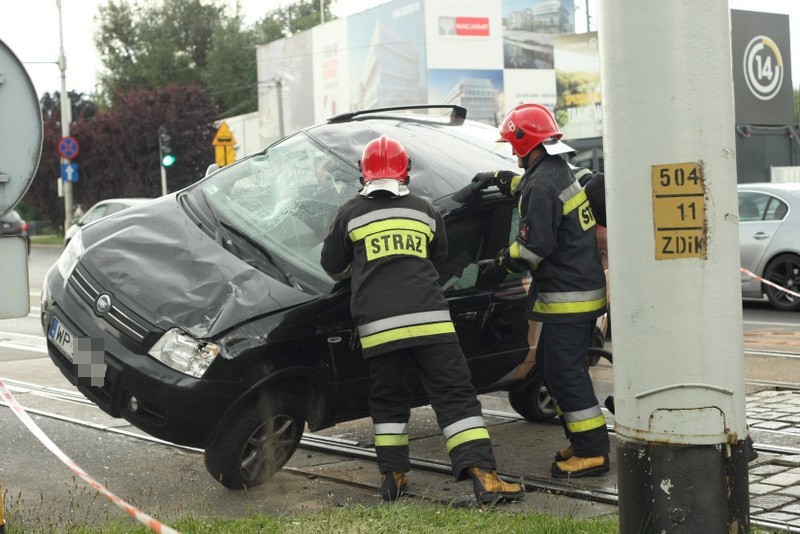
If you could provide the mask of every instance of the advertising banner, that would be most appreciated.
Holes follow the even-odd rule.
[[[280,138],[280,125],[282,121],[285,136],[293,133],[304,127],[314,123],[314,109],[309,103],[314,101],[314,80],[311,42],[312,32],[302,32],[294,36],[257,47],[257,72],[259,87],[259,133],[263,142],[270,142]],[[277,96],[282,94],[282,110],[278,105]],[[278,80],[281,84],[280,91],[276,86]]]
[[[426,0],[425,5],[427,56],[428,69],[502,69],[502,23],[499,2],[482,2],[466,3],[461,0]]]
[[[557,98],[555,116],[565,139],[578,139],[602,137],[602,115],[600,73],[600,65],[597,32],[559,36],[554,40],[555,71]]]
[[[467,118],[496,127],[501,117],[499,103],[502,98],[503,90],[503,73],[502,69],[492,70],[445,69],[430,69],[429,74],[429,102],[435,104],[450,104],[462,106],[467,109]]]
[[[553,69],[553,43],[555,36],[574,32],[574,2],[570,0],[501,0],[503,32],[503,45],[504,67],[508,69]]]
[[[345,19],[336,19],[326,24],[314,27],[312,31],[313,64],[314,78],[314,114],[316,123],[323,122],[331,117],[344,112],[350,111],[348,64],[347,56],[346,25]]]
[[[502,115],[522,103],[536,103],[544,106],[551,110],[555,110],[556,100],[556,87],[554,71],[550,69],[505,69],[503,73],[504,83],[504,97],[500,104]]]
[[[790,49],[789,15],[785,15],[731,10],[732,56],[736,120],[737,124],[774,125],[789,125],[794,123],[794,112]]]
[[[408,105],[419,105],[427,103],[427,77],[425,47],[425,21],[423,11],[423,0],[397,0],[347,17],[347,34],[350,89],[350,107],[355,110]]]

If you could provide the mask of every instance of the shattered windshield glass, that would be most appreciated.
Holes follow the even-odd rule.
[[[210,206],[220,221],[248,239],[278,262],[294,276],[321,291],[329,292],[334,283],[322,269],[319,262],[323,240],[339,206],[354,196],[360,188],[358,168],[323,148],[304,133],[299,133],[271,147],[264,153],[245,159],[207,178],[199,184]]]

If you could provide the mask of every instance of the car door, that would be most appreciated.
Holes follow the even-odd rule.
[[[446,221],[449,252],[447,272],[442,273],[442,282],[462,349],[469,364],[473,383],[478,390],[492,390],[514,380],[515,371],[528,354],[527,330],[528,326],[525,316],[527,297],[527,280],[522,273],[509,276],[498,288],[486,289],[478,285],[478,260],[494,258],[500,249],[508,245],[518,232],[518,215],[512,199],[477,206],[472,211]]]
[[[787,208],[786,204],[776,197],[765,192],[750,190],[742,190],[738,192],[739,213],[740,257],[742,267],[755,274],[762,274],[765,260],[768,256],[765,254],[778,228],[782,225]],[[742,278],[742,284],[752,279],[743,273]]]

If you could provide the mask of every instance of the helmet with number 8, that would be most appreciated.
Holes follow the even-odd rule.
[[[509,142],[517,156],[525,157],[541,143],[548,154],[553,155],[576,151],[561,141],[562,134],[552,114],[548,109],[538,104],[523,104],[516,107],[506,114],[499,127],[501,137],[497,142]]]
[[[371,141],[365,146],[359,164],[361,172],[361,182],[365,183],[374,180],[393,179],[407,185],[409,178],[410,160],[405,148],[400,142],[387,136],[383,133],[379,138]]]

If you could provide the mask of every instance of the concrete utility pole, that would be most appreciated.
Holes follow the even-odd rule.
[[[283,110],[282,82],[280,78],[275,78],[275,82],[277,103],[277,109],[279,125],[279,138],[281,139],[285,136],[285,132]]]
[[[591,16],[590,18],[589,4],[589,0],[585,0],[585,5],[586,25],[586,32],[590,32],[591,31],[590,26],[590,22]]]
[[[734,112],[728,1],[724,0],[687,0],[680,2],[629,0],[605,0],[599,3],[599,34],[603,102],[604,144],[614,343],[614,373],[620,525],[622,534],[645,532],[749,532],[749,516],[744,369],[738,230]]]
[[[56,4],[58,9],[60,49],[58,63],[61,74],[60,76],[61,84],[60,101],[62,138],[68,137],[70,133],[70,125],[72,116],[71,109],[71,102],[68,95],[66,85],[66,60],[63,43],[63,28],[62,21],[61,0],[56,0]],[[65,210],[64,232],[72,225],[73,203],[73,195],[72,182],[66,181],[62,181]],[[61,157],[60,162],[62,165],[71,163],[69,159]]]

